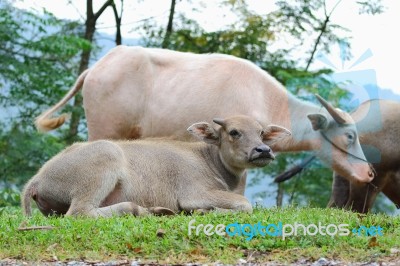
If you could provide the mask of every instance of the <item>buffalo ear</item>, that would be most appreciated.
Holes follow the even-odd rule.
[[[192,135],[205,142],[211,144],[218,145],[220,139],[219,132],[216,130],[209,124],[205,122],[199,122],[201,123],[196,123],[192,125],[187,129]]]
[[[271,144],[287,136],[291,136],[291,132],[287,129],[283,127],[275,125],[269,125],[264,129],[263,140],[265,142],[268,144]]]
[[[326,116],[322,114],[309,114],[307,117],[311,122],[313,130],[317,131],[318,130],[322,130],[327,128],[328,124],[328,120]]]

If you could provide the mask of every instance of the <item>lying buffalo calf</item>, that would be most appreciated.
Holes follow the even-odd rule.
[[[213,121],[221,127],[217,130],[207,123],[196,123],[189,127],[188,131],[208,144],[155,139],[131,141],[109,141],[103,140],[92,142],[74,144],[47,162],[25,187],[22,201],[25,214],[31,215],[30,201],[33,197],[41,212],[46,215],[56,214],[96,216],[105,216],[129,214],[140,215],[150,213],[189,211],[197,209],[220,209],[239,210],[251,212],[252,208],[248,200],[239,192],[245,177],[245,169],[266,166],[274,157],[272,150],[264,143],[271,143],[291,133],[286,129],[272,125],[265,128],[251,118],[243,116],[235,116],[224,120],[214,119]]]

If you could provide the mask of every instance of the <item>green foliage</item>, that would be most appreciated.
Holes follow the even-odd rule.
[[[77,36],[81,31],[80,25],[75,22],[61,21],[49,13],[38,15],[29,11],[16,9],[5,2],[0,10],[0,86],[2,90],[0,96],[0,103],[5,107],[16,107],[18,111],[18,121],[31,126],[33,118],[46,108],[60,99],[73,83],[76,76],[77,66],[77,54],[84,49],[88,49],[91,45]]]
[[[8,188],[4,188],[0,190],[0,214],[7,209],[4,207],[13,206],[19,206],[20,204],[20,198],[21,192],[18,188],[14,187],[10,187]]]
[[[16,124],[11,127],[11,129],[6,131],[0,130],[0,170],[1,168],[0,179],[7,184],[21,185],[34,175],[40,167],[43,164],[62,149],[65,144],[57,137],[50,135],[41,134],[33,130],[27,130],[19,125]]]
[[[367,216],[336,209],[302,208],[289,208],[255,209],[253,213],[220,213],[214,212],[204,215],[180,215],[164,217],[147,216],[143,217],[128,216],[107,218],[77,218],[69,217],[59,218],[53,217],[47,218],[37,212],[29,220],[23,217],[19,208],[6,208],[0,216],[0,258],[16,257],[24,261],[39,263],[56,259],[64,262],[80,260],[91,261],[95,260],[106,261],[122,259],[135,260],[140,259],[140,263],[172,264],[197,263],[213,263],[236,264],[240,258],[255,263],[268,263],[274,262],[285,265],[295,263],[300,260],[315,261],[322,257],[347,262],[381,261],[391,256],[391,249],[398,249],[400,241],[400,218],[381,214]],[[215,234],[208,236],[203,233],[196,235],[195,230],[188,236],[188,223],[195,218],[195,225],[204,224],[222,224],[226,225],[237,222],[243,224],[255,224],[259,222],[264,225],[272,223],[294,224],[296,222],[305,225],[322,223],[322,225],[335,224],[348,224],[350,229],[362,226],[382,226],[384,235],[376,237],[375,242],[371,236],[333,236],[323,235],[305,236],[300,233],[284,240],[280,237],[274,237],[257,235],[247,242],[244,236],[220,236]],[[27,222],[22,226],[54,226],[52,230],[19,231],[18,227],[23,221]],[[162,234],[156,234],[159,229],[163,230]]]
[[[20,188],[25,182],[33,176],[44,163],[64,148],[65,144],[60,138],[52,135],[46,135],[39,133],[34,130],[30,130],[23,127],[19,124],[14,124],[9,128],[1,123],[0,136],[0,208],[6,206],[16,206],[20,204],[19,198]]]
[[[0,7],[0,101],[1,105],[0,138],[0,206],[13,205],[18,205],[18,188],[34,175],[43,163],[48,160],[64,147],[65,143],[60,136],[39,134],[33,126],[33,122],[36,116],[46,109],[60,100],[73,83],[77,74],[78,60],[77,55],[83,50],[89,48],[91,44],[78,37],[82,31],[80,24],[72,21],[63,21],[46,12],[40,15],[29,11],[16,9],[9,2],[1,2]]]
[[[359,10],[359,14],[367,14],[374,15],[383,13],[385,9],[382,3],[382,0],[369,1],[369,0],[367,1],[357,1],[357,2],[360,6]]]

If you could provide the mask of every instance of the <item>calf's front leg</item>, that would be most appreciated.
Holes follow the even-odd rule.
[[[96,217],[103,217],[120,216],[130,214],[137,216],[141,216],[150,214],[161,215],[171,215],[175,213],[172,210],[161,207],[155,207],[145,208],[133,202],[129,202],[123,197],[123,193],[121,189],[122,185],[120,184],[121,180],[126,174],[123,169],[108,169],[100,173],[94,173],[86,178],[90,182],[71,192],[72,196],[72,202],[66,215],[76,216],[78,215]]]
[[[84,214],[95,217],[106,217],[128,215],[143,216],[151,214],[158,216],[167,215],[174,215],[175,213],[171,210],[166,208],[160,207],[154,207],[146,208],[138,205],[132,202],[121,202],[108,206],[99,208],[95,208]]]

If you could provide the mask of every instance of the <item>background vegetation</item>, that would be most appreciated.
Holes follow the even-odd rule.
[[[66,146],[74,141],[86,139],[86,127],[82,107],[82,99],[79,94],[66,109],[72,113],[72,118],[69,124],[51,134],[38,134],[33,126],[34,118],[61,98],[74,82],[79,73],[89,66],[90,59],[99,47],[96,36],[96,21],[106,9],[111,8],[115,16],[116,27],[115,44],[121,44],[123,37],[120,29],[123,10],[123,0],[119,2],[119,11],[114,0],[106,0],[99,10],[94,10],[92,0],[87,0],[86,20],[84,24],[77,21],[60,20],[49,13],[38,14],[32,11],[18,9],[9,1],[0,2],[0,151],[0,207],[19,204],[19,192],[23,184],[39,169],[42,164]],[[298,97],[314,101],[313,93],[318,93],[344,109],[343,100],[349,97],[349,93],[331,80],[327,69],[309,70],[310,65],[315,59],[317,51],[329,52],[332,47],[339,44],[346,48],[341,56],[345,59],[350,57],[350,33],[344,28],[331,22],[330,19],[340,1],[331,9],[327,8],[325,0],[305,0],[275,1],[278,9],[266,14],[261,14],[249,9],[245,0],[219,0],[221,7],[234,13],[238,19],[233,23],[213,32],[206,31],[197,21],[191,19],[190,12],[203,12],[207,7],[200,8],[193,3],[193,10],[179,10],[181,1],[171,0],[171,7],[167,21],[161,25],[157,20],[150,18],[140,22],[133,29],[142,34],[141,45],[201,53],[225,53],[248,59],[273,75]],[[278,206],[282,205],[285,198],[292,204],[324,207],[328,200],[332,175],[330,170],[322,167],[320,162],[314,161],[311,167],[304,172],[301,176],[281,185],[273,184],[276,188],[276,201]],[[264,178],[277,175],[306,156],[306,153],[281,155],[275,164],[264,174],[255,176],[250,184],[255,186]],[[379,0],[373,1],[359,1],[360,13],[379,14],[383,10]],[[388,209],[386,205],[378,204],[380,212]],[[265,196],[264,192],[258,196]]]

